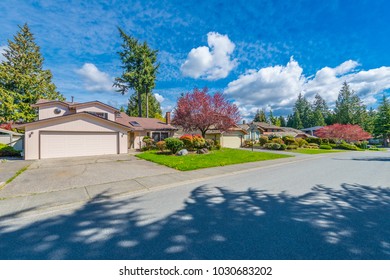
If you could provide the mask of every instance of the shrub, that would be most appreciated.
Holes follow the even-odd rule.
[[[366,141],[360,141],[356,143],[355,142],[355,146],[356,146],[361,149],[367,149],[368,147],[368,142]]]
[[[304,146],[304,148],[313,149],[319,149],[319,145],[315,143],[309,143],[309,144]]]
[[[205,139],[200,135],[193,135],[192,141],[193,145],[194,148],[199,149],[204,148],[206,143]]]
[[[305,139],[299,138],[297,138],[296,141],[299,147],[304,147],[302,146],[308,145],[308,143]]]
[[[177,138],[169,137],[170,138],[165,138],[166,148],[170,150],[173,154],[176,154],[182,147],[183,149],[184,144],[181,140]]]
[[[244,147],[252,147],[254,145],[254,141],[250,140],[245,140],[244,143]]]
[[[166,145],[165,141],[160,141],[156,143],[157,148],[162,152],[166,149]]]
[[[320,144],[320,149],[331,150],[332,150],[332,147],[330,145],[322,144],[321,146]]]
[[[17,156],[21,156],[21,152],[17,150],[16,150],[12,147],[7,145],[1,144],[0,149],[0,157],[5,157],[7,156],[12,157]]]
[[[321,138],[308,137],[307,139],[306,137],[306,141],[310,144],[310,143],[314,143],[318,145],[321,145],[322,143]]]
[[[328,138],[329,144],[337,144],[337,143],[336,139],[334,139],[330,138],[329,140]]]
[[[279,150],[286,150],[287,149],[287,145],[285,144],[280,144],[280,146]]]
[[[221,148],[221,146],[220,141],[216,140],[215,143],[215,148],[216,150],[220,150]]]
[[[259,138],[259,142],[260,146],[262,146],[266,144],[269,140],[267,136],[262,136]]]
[[[287,149],[290,150],[299,148],[298,147],[298,145],[287,145]]]
[[[151,137],[147,136],[145,136],[142,141],[145,143],[145,146],[143,150],[152,150],[150,149],[154,148],[154,141]]]
[[[193,136],[189,134],[184,134],[186,135],[182,135],[179,139],[184,142],[184,147],[189,150],[192,150],[193,148]]]
[[[205,147],[209,150],[213,150],[215,148],[215,144],[214,140],[210,139],[205,139]]]
[[[321,138],[321,144],[329,145],[330,141],[329,143],[329,139],[325,138]]]
[[[273,138],[272,141],[272,143],[276,143],[282,145],[280,144],[285,144],[281,138]]]
[[[283,145],[285,144],[273,143],[266,143],[264,146],[264,148],[274,150],[280,150],[282,145]],[[287,147],[286,144],[285,146]]]
[[[347,150],[359,150],[357,149],[359,148],[352,144],[342,143],[338,145],[337,144],[337,148]]]
[[[294,137],[290,136],[283,136],[282,138],[283,142],[287,145],[296,145],[297,143]]]

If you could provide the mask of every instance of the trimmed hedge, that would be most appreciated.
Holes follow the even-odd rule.
[[[177,138],[169,137],[170,138],[165,138],[166,148],[170,150],[173,154],[176,154],[182,147],[183,149],[184,144],[181,140]]]
[[[322,144],[321,146],[320,144],[320,149],[331,150],[332,150],[332,147],[330,145]]]
[[[21,155],[21,151],[16,150],[12,147],[4,144],[0,144],[0,157],[20,157]]]

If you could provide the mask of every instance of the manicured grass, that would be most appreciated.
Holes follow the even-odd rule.
[[[316,149],[310,149],[300,148],[296,150],[287,150],[287,151],[296,153],[307,154],[318,154],[333,153],[340,152],[344,152],[347,150],[334,150]]]
[[[285,155],[270,153],[255,152],[243,150],[223,148],[224,149],[212,151],[208,154],[189,154],[185,156],[180,156],[160,154],[156,151],[149,151],[136,155],[137,157],[160,164],[182,171],[186,171],[204,168],[229,165],[249,162],[269,160],[288,157],[290,156]]]

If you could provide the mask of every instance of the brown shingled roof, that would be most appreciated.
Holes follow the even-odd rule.
[[[133,117],[129,116],[123,112],[122,111],[118,117],[117,115],[116,122],[117,122],[132,128],[137,131],[142,130],[176,130],[176,128],[171,125],[168,125],[164,122],[158,119],[154,118],[149,118]],[[135,122],[139,123],[140,126],[135,126],[131,124],[131,122]]]

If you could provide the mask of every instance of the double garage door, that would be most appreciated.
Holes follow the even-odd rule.
[[[238,135],[224,135],[223,138],[223,146],[227,148],[240,148],[242,144],[241,141],[241,137]]]
[[[117,154],[119,150],[118,137],[118,132],[58,132],[40,131],[40,158],[54,158],[67,157],[86,156],[110,154]]]

